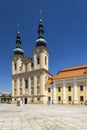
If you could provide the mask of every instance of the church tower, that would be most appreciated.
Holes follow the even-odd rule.
[[[49,74],[48,69],[48,62],[49,52],[46,46],[47,46],[47,43],[44,37],[44,30],[42,18],[41,16],[40,19],[38,27],[38,37],[36,41],[36,46],[33,51],[34,53],[34,67],[35,75],[34,80],[36,83],[34,87],[37,88],[37,93],[36,91],[35,94],[36,96],[36,92],[38,97],[38,101],[40,99],[41,102],[44,103],[46,102],[46,98],[45,95],[46,97],[45,84],[48,77],[48,72]]]
[[[21,57],[22,58],[24,54],[24,52],[21,46],[21,38],[19,28],[19,24],[18,26],[18,31],[16,37],[16,48],[14,50],[14,55],[12,59],[12,74],[16,74],[20,73]]]
[[[19,99],[20,95],[20,91],[19,86],[20,82],[19,79],[20,81],[20,76],[21,70],[20,72],[21,67],[20,69],[22,63],[22,59],[24,54],[24,52],[21,46],[21,38],[19,29],[19,25],[18,24],[18,29],[16,37],[16,48],[14,50],[14,55],[12,57],[12,103],[16,103]]]
[[[36,48],[34,50],[34,68],[35,70],[43,68],[44,69],[48,70],[48,54],[49,54],[48,50],[46,46],[47,46],[47,43],[45,39],[44,38],[44,29],[42,19],[41,17],[39,22],[38,29],[38,37],[36,41]]]

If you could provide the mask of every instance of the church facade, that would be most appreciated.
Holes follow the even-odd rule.
[[[21,46],[21,40],[20,31],[18,30],[16,37],[16,48],[14,50],[14,55],[12,57],[12,103],[17,103],[19,101],[24,104],[33,103],[41,103],[45,104],[47,102],[46,91],[46,81],[48,80],[49,74],[48,68],[49,62],[48,64],[49,58],[49,52],[46,46],[47,46],[47,43],[45,39],[44,38],[44,29],[42,19],[41,17],[39,22],[38,29],[38,37],[36,41],[36,45],[34,49],[33,50],[33,61],[32,63],[32,58],[27,56],[24,56],[24,52]]]

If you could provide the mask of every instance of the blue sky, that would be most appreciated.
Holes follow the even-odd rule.
[[[87,12],[87,0],[36,0],[0,0],[0,60],[1,58],[0,67],[0,75],[1,73],[0,80],[0,92],[11,92],[11,58],[13,54],[13,49],[14,49],[16,45],[15,41],[16,39],[17,27],[18,22],[20,25],[20,29],[22,41],[22,47],[25,52],[25,55],[32,57],[33,57],[33,51],[32,51],[35,46],[35,42],[37,38],[37,34],[38,24],[40,16],[39,12],[40,12],[41,9],[43,12],[42,14],[45,33],[45,38],[47,42],[47,46],[50,52],[49,59],[49,70],[51,74],[55,75],[60,70],[68,67],[80,65],[87,64]]]

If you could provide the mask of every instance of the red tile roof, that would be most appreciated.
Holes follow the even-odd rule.
[[[45,83],[48,84],[52,83],[53,78],[54,79],[58,79],[69,78],[75,77],[84,76],[87,74],[87,65],[81,65],[83,66],[78,66],[62,69],[64,70],[59,71],[59,72],[56,76],[52,76],[51,79],[50,79]]]

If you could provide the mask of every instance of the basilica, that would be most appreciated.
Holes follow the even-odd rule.
[[[44,29],[43,25],[42,18],[40,18],[38,28],[38,38],[36,40],[36,44],[34,49],[33,50],[33,63],[31,57],[27,56],[24,55],[24,52],[21,45],[21,40],[20,31],[18,30],[16,37],[16,48],[14,50],[14,55],[12,57],[12,103],[17,103],[17,101],[21,101],[19,102],[24,104],[31,103],[41,103],[45,104],[47,102],[46,99],[46,81],[47,81],[49,76],[50,76],[48,69],[48,65],[49,51],[47,47],[47,43],[44,37]]]
[[[14,53],[12,57],[12,103],[17,103],[18,101],[22,104],[47,104],[48,102],[51,104],[87,104],[87,65],[86,65],[71,67],[64,69],[58,72],[57,75],[53,76],[49,73],[49,67],[48,69],[49,63],[49,51],[47,47],[47,43],[44,37],[44,28],[42,18],[40,18],[38,28],[38,37],[36,40],[35,48],[33,50],[33,61],[31,57],[27,56],[24,55],[24,52],[22,48],[21,41],[21,37],[19,29],[16,36],[16,46],[14,50]]]

